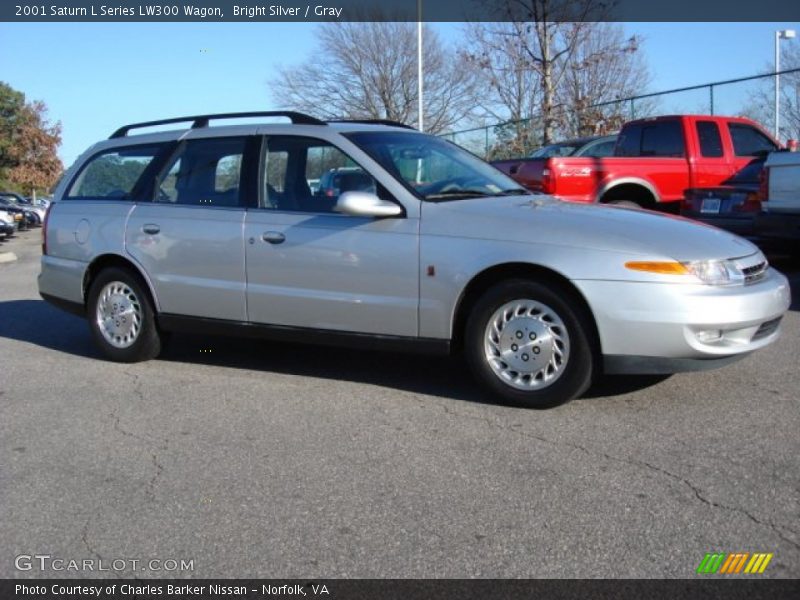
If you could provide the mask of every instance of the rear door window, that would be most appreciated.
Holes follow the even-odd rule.
[[[107,150],[92,157],[83,167],[70,186],[65,198],[66,199],[134,200],[136,193],[142,186],[137,186],[146,170],[168,145],[163,143],[158,145],[136,146]]]
[[[696,124],[696,129],[700,145],[701,155],[708,158],[719,157],[723,157],[723,148],[719,128],[716,122],[708,121],[698,121]]]
[[[243,159],[245,151],[246,137],[237,138],[207,138],[187,141],[183,142],[164,170],[159,180],[154,201],[160,203],[214,207],[237,207],[242,205],[242,194],[240,193]]]

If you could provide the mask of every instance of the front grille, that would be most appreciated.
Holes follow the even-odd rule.
[[[746,285],[754,283],[764,278],[767,270],[767,261],[763,261],[750,267],[742,268],[742,272],[744,276]]]
[[[770,335],[775,332],[778,328],[781,321],[782,317],[778,317],[778,318],[762,323],[754,334],[751,341],[755,341],[761,339]]]

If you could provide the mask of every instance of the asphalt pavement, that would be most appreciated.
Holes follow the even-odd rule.
[[[217,338],[177,336],[159,360],[127,366],[104,361],[93,346],[86,323],[43,302],[37,292],[40,232],[34,229],[0,244],[0,251],[13,251],[19,259],[0,268],[0,577],[267,577],[296,578],[692,577],[707,552],[763,552],[775,554],[762,577],[800,577],[800,261],[775,256],[772,262],[791,276],[795,301],[784,321],[782,338],[770,347],[722,370],[665,377],[612,377],[596,385],[586,397],[550,411],[521,410],[487,403],[459,360]],[[93,560],[94,572],[69,570],[70,561]]]

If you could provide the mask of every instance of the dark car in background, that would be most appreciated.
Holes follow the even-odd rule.
[[[539,183],[532,184],[530,180],[538,180],[547,169],[546,165],[553,159],[570,158],[601,158],[613,156],[618,136],[616,134],[607,136],[594,136],[567,140],[544,146],[534,151],[527,158],[520,158],[492,161],[491,164],[533,191],[546,191]]]
[[[617,138],[617,134],[605,136],[592,136],[568,140],[544,146],[536,150],[530,154],[529,158],[546,158],[571,156],[584,157],[607,157],[613,155]]]
[[[320,179],[317,194],[328,197],[337,197],[342,193],[346,191],[364,191],[372,193],[376,193],[374,181],[364,170],[359,167],[341,167],[331,169],[324,173]]]
[[[756,218],[762,209],[763,190],[761,190],[765,157],[754,160],[717,186],[693,188],[687,189],[681,207],[681,215],[699,221],[724,229],[745,237],[753,237]]]

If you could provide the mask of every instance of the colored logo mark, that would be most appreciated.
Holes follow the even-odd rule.
[[[697,574],[759,574],[764,572],[774,555],[773,553],[706,553],[703,559],[697,569]]]

